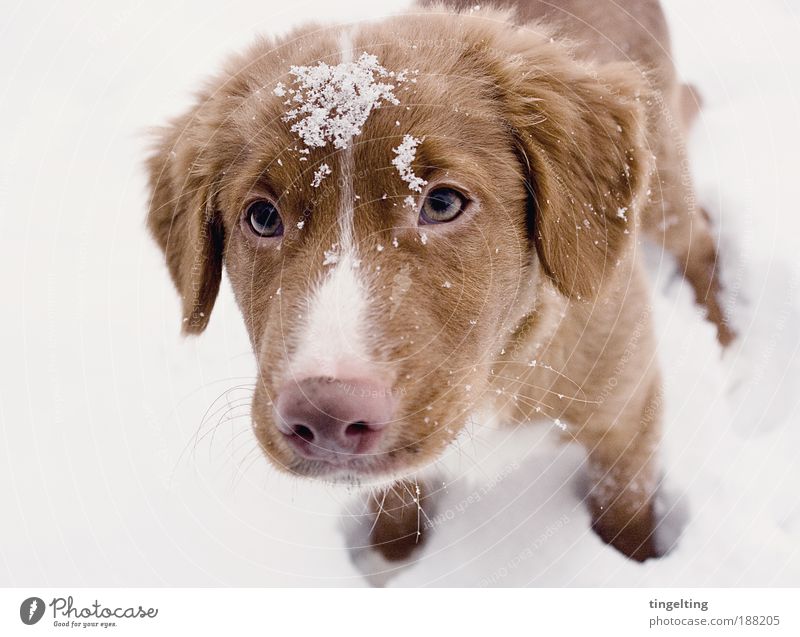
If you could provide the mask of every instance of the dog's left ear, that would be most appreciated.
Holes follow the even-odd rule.
[[[647,186],[651,169],[651,152],[646,148],[644,101],[646,85],[640,74],[627,65],[606,65],[595,72],[580,65],[553,44],[544,43],[534,55],[528,52],[512,57],[502,74],[501,83],[509,122],[529,177],[528,184],[534,205],[529,213],[529,228],[543,269],[563,294],[571,298],[593,298],[613,275],[614,269],[631,243],[637,221],[637,205]]]
[[[155,152],[148,161],[151,195],[148,224],[151,233],[163,251],[171,277],[182,299],[184,333],[200,333],[205,329],[219,289],[222,269],[224,244],[224,230],[214,206],[213,175],[208,166],[203,166],[200,155],[205,144],[195,139],[194,114],[190,113],[161,132]]]

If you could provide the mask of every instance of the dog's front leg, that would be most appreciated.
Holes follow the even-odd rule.
[[[639,561],[661,556],[655,536],[657,522],[654,510],[654,500],[658,484],[659,472],[655,455],[658,445],[661,408],[660,387],[655,381],[650,389],[642,407],[620,415],[616,423],[601,433],[594,431],[586,426],[577,438],[587,450],[587,473],[589,481],[588,505],[592,519],[592,529],[606,542],[630,558]]]
[[[372,548],[389,561],[402,561],[408,559],[414,551],[421,547],[429,531],[430,495],[424,485],[413,481],[400,481],[373,497],[371,502],[372,528],[369,539]]]
[[[430,534],[432,527],[434,488],[415,479],[398,481],[390,486],[367,495],[368,501],[363,515],[349,520],[357,520],[358,524],[349,524],[344,528],[351,558],[355,566],[372,586],[382,587],[414,563],[414,559]]]

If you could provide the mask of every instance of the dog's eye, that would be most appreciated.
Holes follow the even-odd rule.
[[[250,204],[246,211],[245,218],[250,230],[256,235],[260,237],[273,237],[283,235],[283,225],[282,220],[275,206],[270,202],[266,200],[257,200]]]
[[[446,223],[452,221],[462,213],[467,205],[467,198],[459,192],[451,188],[444,187],[432,190],[425,198],[420,215],[420,222],[426,224]]]

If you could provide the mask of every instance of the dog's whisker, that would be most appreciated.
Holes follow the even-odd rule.
[[[217,424],[197,440],[196,445],[209,436],[209,454],[211,453],[217,433],[223,426],[231,424],[239,418],[248,417],[248,424],[251,413],[249,401],[245,404],[239,405],[232,405],[225,411],[221,415]],[[241,409],[245,409],[244,413],[234,413]],[[250,431],[251,429],[248,425],[247,430]]]
[[[197,450],[200,444],[208,438],[211,440],[208,448],[209,460],[213,449],[213,444],[216,432],[223,426],[233,422],[239,418],[249,417],[250,415],[249,404],[246,405],[235,405],[228,407],[220,413],[219,417],[216,423],[201,435],[195,436],[192,451],[192,458],[195,458]],[[237,409],[247,408],[246,413],[232,415]],[[248,418],[248,425],[247,430],[250,430]]]
[[[237,439],[246,434],[252,434],[252,428],[249,426],[250,422],[250,414],[248,413],[231,417],[230,420],[235,420],[241,418],[247,418],[247,422],[248,426],[236,432],[231,435],[230,439],[223,448],[223,451],[232,450],[232,448]]]
[[[239,485],[245,477],[247,473],[256,463],[263,460],[263,455],[258,447],[254,447],[253,451],[248,454],[253,457],[240,473],[239,481]]]
[[[206,410],[196,430],[189,439],[176,460],[175,472],[185,454],[191,449],[193,456],[197,446],[201,432],[210,418],[210,414],[214,416],[222,410],[226,409],[228,405],[225,405],[212,413],[215,404],[220,400],[227,397],[231,392],[250,387],[248,384],[241,384],[229,388],[222,392],[209,406]],[[246,400],[244,398],[236,400]]]
[[[382,497],[379,502],[376,497],[375,500],[378,504],[378,510],[374,517],[373,523],[369,530],[368,536],[371,536],[376,527],[381,516],[385,514],[384,506],[388,490],[384,488]]]
[[[260,458],[260,447],[256,444],[251,447],[248,452],[244,454],[240,460],[235,461],[234,470],[231,476],[230,486],[231,492],[235,492],[244,477],[247,470],[251,467],[254,462]]]

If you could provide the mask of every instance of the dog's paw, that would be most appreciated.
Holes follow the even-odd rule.
[[[430,529],[423,523],[429,519],[423,508],[423,502],[427,508],[433,499],[429,488],[415,482],[399,482],[388,488],[380,495],[368,496],[364,507],[365,513],[357,518],[350,517],[345,533],[352,561],[372,586],[385,586],[387,582],[411,564],[419,553]]]
[[[374,587],[385,587],[391,580],[414,564],[415,558],[421,551],[426,532],[418,532],[416,528],[398,536],[389,534],[386,528],[378,529],[380,519],[376,520],[374,516],[364,516],[357,518],[351,517],[346,520],[344,533],[351,561],[369,584]]]
[[[351,561],[371,587],[385,587],[390,581],[409,568],[413,564],[413,560],[399,561],[391,561],[385,558],[383,554],[371,546],[350,546],[349,551]]]
[[[679,496],[667,490],[662,486],[647,505],[634,514],[628,515],[609,509],[592,511],[593,515],[592,529],[605,543],[613,547],[630,559],[641,562],[654,558],[661,558],[671,552],[677,545],[688,518],[688,511],[685,501]]]
[[[607,544],[613,547],[628,558],[642,563],[648,559],[661,557],[655,538],[655,530],[651,523],[635,518],[620,524],[615,520],[601,515],[592,522],[592,530]]]

